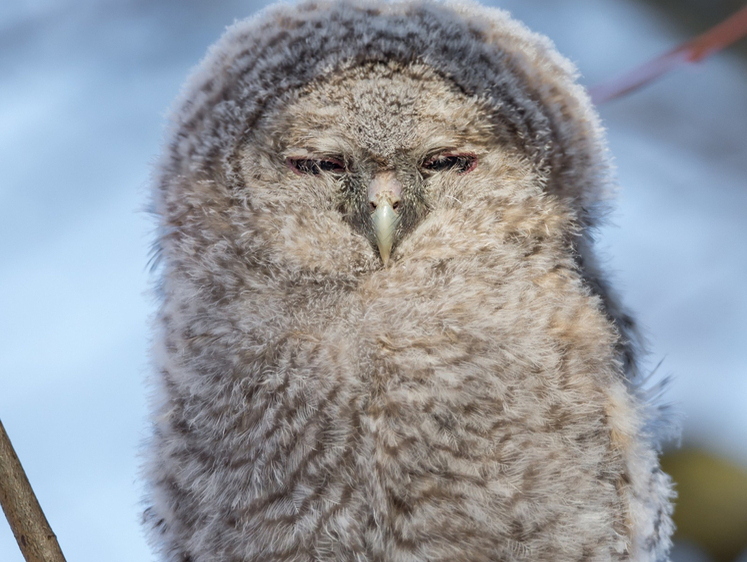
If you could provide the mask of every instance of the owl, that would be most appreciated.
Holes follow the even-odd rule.
[[[670,548],[672,484],[659,467],[655,409],[641,389],[636,363],[640,342],[634,325],[601,272],[592,237],[608,205],[612,182],[603,130],[572,65],[543,37],[532,33],[503,12],[467,2],[324,0],[272,7],[231,27],[194,72],[173,112],[166,145],[156,173],[153,206],[158,221],[159,301],[153,357],[155,367],[152,428],[144,471],[149,493],[144,519],[154,547],[167,562],[314,562],[663,561]]]

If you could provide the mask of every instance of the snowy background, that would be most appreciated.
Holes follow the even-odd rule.
[[[153,226],[145,212],[150,168],[159,150],[164,115],[189,71],[230,22],[256,12],[261,2],[174,0],[14,0],[0,5],[0,414],[69,562],[154,561],[140,530],[139,444],[148,433],[146,409],[149,325],[155,306],[149,291],[148,255]],[[651,342],[650,369],[664,359],[658,373],[675,375],[667,396],[686,415],[684,440],[747,466],[747,138],[747,64],[733,52],[725,52],[700,65],[679,70],[646,89],[600,108],[616,160],[621,190],[613,227],[603,230],[601,241],[626,302],[637,314]],[[623,0],[495,0],[535,30],[545,33],[578,65],[587,86],[611,78],[689,38],[664,14],[641,3]],[[0,520],[0,562],[23,562],[8,526]]]

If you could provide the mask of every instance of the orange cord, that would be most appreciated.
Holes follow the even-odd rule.
[[[598,105],[622,96],[637,89],[662,76],[681,64],[691,62],[698,62],[733,43],[747,34],[747,5],[726,20],[686,43],[666,53],[619,77],[594,86],[589,89],[589,93],[594,103]]]

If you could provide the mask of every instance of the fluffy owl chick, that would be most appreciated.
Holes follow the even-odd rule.
[[[462,3],[313,3],[274,8],[231,28],[193,76],[175,113],[173,130],[160,167],[154,201],[160,223],[161,295],[155,362],[158,374],[154,424],[146,473],[150,489],[146,519],[154,545],[169,562],[330,561],[431,562],[665,560],[670,545],[671,483],[659,469],[652,426],[654,411],[635,388],[635,330],[596,266],[589,231],[597,223],[610,178],[599,123],[570,66],[548,43],[497,11]]]

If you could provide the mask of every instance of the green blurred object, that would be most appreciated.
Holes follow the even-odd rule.
[[[674,516],[677,529],[674,540],[683,539],[696,544],[708,552],[716,562],[733,562],[747,547],[747,469],[732,462],[697,448],[686,448],[664,454],[661,467],[675,480],[678,494]]]

